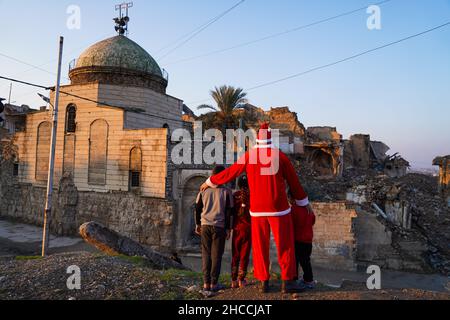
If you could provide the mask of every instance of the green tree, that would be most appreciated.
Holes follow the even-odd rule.
[[[242,88],[233,88],[235,87],[225,85],[219,88],[215,87],[210,93],[217,106],[207,105],[201,105],[197,108],[200,110],[204,109],[211,110],[210,112],[201,117],[204,123],[206,129],[211,128],[216,128],[222,130],[237,128],[239,117],[236,111],[239,109],[244,109],[248,102],[246,98],[247,95]]]

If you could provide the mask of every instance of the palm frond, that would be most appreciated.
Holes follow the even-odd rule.
[[[198,110],[205,109],[214,110],[212,111],[217,111],[217,108],[214,107],[210,105],[203,104],[203,105],[198,106],[197,108]]]

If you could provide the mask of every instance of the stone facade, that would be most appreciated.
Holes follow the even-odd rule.
[[[101,193],[97,192],[79,192],[71,179],[67,178],[61,181],[59,189],[54,191],[53,206],[50,228],[52,232],[61,235],[73,235],[77,234],[79,226],[86,222],[95,221],[101,223],[118,232],[137,241],[157,248],[161,250],[167,250],[174,247],[174,231],[172,227],[174,218],[172,203],[163,199],[141,197],[132,193],[116,192]],[[43,217],[46,189],[28,184],[23,184],[16,182],[2,187],[1,192],[2,200],[0,204],[0,217],[12,219],[41,226],[43,222]]]
[[[129,112],[119,108],[102,107],[90,102],[68,96],[62,95],[60,101],[59,124],[57,134],[55,169],[55,188],[59,188],[58,183],[67,173],[72,176],[78,191],[95,191],[102,192],[130,190],[129,177],[130,153],[133,148],[140,148],[142,152],[142,168],[140,186],[141,196],[154,197],[164,199],[166,194],[167,147],[168,135],[167,128],[154,128],[150,122],[147,129],[124,129],[124,119]],[[45,186],[47,182],[38,176],[40,162],[45,165],[45,159],[39,160],[40,151],[38,138],[40,125],[51,122],[50,110],[27,115],[26,130],[16,134],[16,143],[18,147],[19,171],[19,182],[41,186]],[[93,100],[99,100],[99,93],[105,90],[103,86],[96,84],[66,86],[63,91],[84,96]],[[105,178],[103,183],[92,183],[91,175],[93,172],[91,168],[94,152],[99,156],[105,152],[102,165]],[[72,133],[66,133],[66,108],[71,105],[76,106],[76,130]],[[92,128],[96,121],[101,121],[104,125],[106,131],[98,150],[93,150],[93,140],[99,133]],[[64,168],[66,162],[73,163],[73,171],[68,173]],[[68,137],[74,137],[75,142],[68,143]],[[110,99],[109,103],[119,101]],[[69,147],[74,149],[68,153]]]

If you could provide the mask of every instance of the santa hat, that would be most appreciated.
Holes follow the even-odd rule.
[[[268,123],[263,123],[260,127],[258,134],[257,140],[255,141],[259,144],[263,144],[270,145],[272,142],[272,137],[271,130]]]

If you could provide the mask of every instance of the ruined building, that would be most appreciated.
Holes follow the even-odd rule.
[[[305,153],[307,158],[307,162],[311,164],[313,169],[323,177],[338,177],[342,176],[344,167],[343,160],[344,148],[342,140],[342,135],[337,132],[336,128],[328,127],[311,127],[307,129],[305,140]]]
[[[448,205],[450,208],[450,185],[449,187],[450,181],[450,155],[442,157],[438,157],[433,160],[433,165],[435,166],[439,166],[439,190],[443,197],[447,199]]]
[[[11,134],[14,134],[15,132],[19,132],[24,130],[25,126],[26,115],[30,113],[37,111],[29,108],[31,107],[25,105],[18,106],[11,104],[5,104],[4,109],[0,114],[0,127],[6,130]]]

